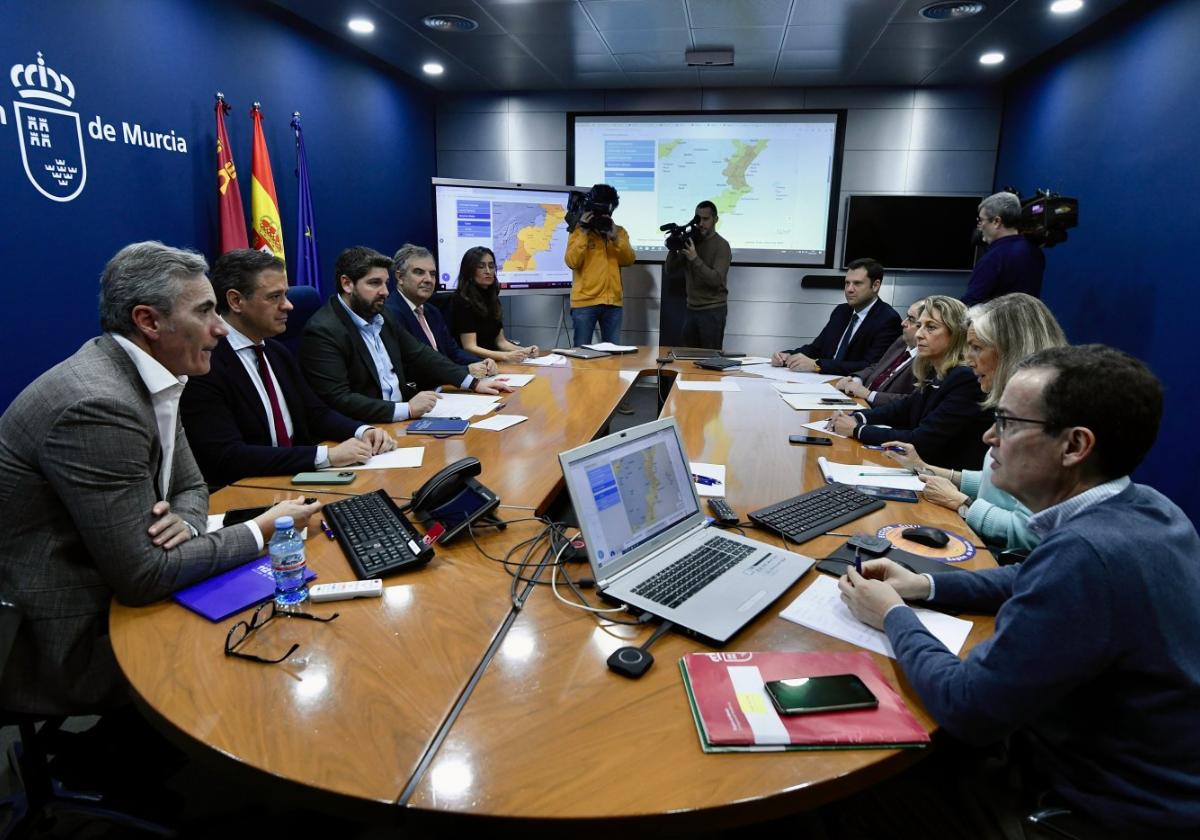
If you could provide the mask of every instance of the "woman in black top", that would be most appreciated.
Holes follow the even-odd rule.
[[[513,343],[504,336],[494,253],[486,247],[477,246],[468,250],[462,257],[456,292],[450,303],[450,324],[464,350],[482,358],[490,358],[500,362],[519,362],[538,355],[538,348],[534,346],[525,347]]]
[[[831,430],[874,445],[897,441],[913,444],[929,461],[958,469],[980,469],[987,448],[981,437],[992,423],[990,410],[981,409],[984,396],[972,369],[965,364],[965,351],[968,323],[966,307],[960,300],[935,294],[928,298],[918,318],[916,360],[913,366],[917,390],[905,398],[864,411],[852,413],[837,412],[830,421]]]

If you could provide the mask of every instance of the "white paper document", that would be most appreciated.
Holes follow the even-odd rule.
[[[469,419],[474,416],[483,415],[492,411],[499,402],[501,398],[497,396],[455,393],[443,393],[437,401],[433,409],[421,416],[431,418],[454,418]]]
[[[868,650],[894,658],[895,654],[886,634],[860,622],[841,600],[837,579],[820,574],[807,589],[780,613],[781,617],[811,629],[860,646]],[[972,627],[972,622],[927,609],[913,609],[921,623],[955,655],[959,653]]]
[[[730,379],[686,380],[681,376],[675,380],[675,386],[681,390],[690,391],[721,391],[732,392],[741,391],[740,385]]]
[[[924,490],[924,484],[910,469],[886,467],[867,463],[856,465],[841,464],[827,461],[824,457],[818,457],[818,464],[826,480],[851,485],[862,485],[919,491]]]
[[[564,366],[568,365],[566,357],[556,353],[551,353],[546,355],[533,358],[527,358],[519,364],[548,367],[551,366]]]
[[[770,360],[768,357],[748,356],[743,357],[736,357],[729,360],[734,361],[743,366],[763,364],[770,364]]]
[[[711,484],[694,481],[694,485],[699,496],[724,497],[726,494],[726,465],[697,462],[690,462],[689,467],[693,475],[715,480],[716,484]]]
[[[525,416],[509,414],[496,414],[483,420],[472,423],[471,428],[481,429],[493,431],[501,431],[529,419]]]
[[[804,428],[832,437],[839,438],[847,438],[848,436],[840,434],[830,429],[826,428],[828,420],[820,420],[802,424]]]
[[[844,394],[829,384],[819,383],[776,382],[772,385],[780,394],[803,394],[833,398],[845,398]]]
[[[500,383],[513,388],[525,387],[537,374],[522,374],[502,373],[485,379],[484,381],[488,383]]]
[[[346,470],[365,470],[407,468],[421,467],[423,460],[424,446],[418,447],[399,447],[391,451],[374,455],[365,464],[336,467],[327,467],[320,471],[338,472]]]
[[[829,405],[820,401],[828,397],[819,394],[803,393],[799,394],[781,393],[781,398],[792,408],[798,410],[823,411],[833,411],[840,410],[849,411],[862,410],[859,405]],[[843,394],[839,396],[843,399],[848,399]]]
[[[600,343],[582,345],[586,348],[602,352],[617,353],[626,353],[635,352],[638,348],[633,345],[620,345],[609,342],[602,342]]]
[[[792,371],[784,367],[776,367],[768,364],[758,364],[744,365],[739,369],[743,372],[756,375],[779,382],[812,383],[824,383],[840,378],[840,376],[808,372],[800,372]]]

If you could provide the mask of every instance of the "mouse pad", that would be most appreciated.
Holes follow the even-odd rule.
[[[929,547],[904,538],[901,533],[906,529],[920,526],[914,523],[899,523],[882,527],[877,532],[877,536],[888,539],[895,547],[912,554],[945,562],[953,563],[968,560],[976,555],[976,547],[967,537],[942,528],[949,537],[949,543],[943,548]]]

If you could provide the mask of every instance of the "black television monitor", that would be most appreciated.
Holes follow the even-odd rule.
[[[497,261],[497,277],[502,294],[553,289],[570,289],[573,272],[564,264],[568,234],[565,218],[570,188],[566,186],[510,183],[434,178],[432,182],[436,223],[436,255],[438,267],[438,289],[455,290],[462,257],[469,248],[482,245],[491,249]]]
[[[848,197],[842,266],[862,257],[877,259],[887,270],[970,271],[974,265],[976,249],[972,241],[981,196],[917,195],[852,195]]]
[[[701,200],[714,201],[719,213],[717,231],[730,242],[734,264],[830,267],[834,262],[834,246],[845,119],[845,111],[779,111],[640,113],[568,113],[568,179],[580,186],[606,182],[617,189],[621,199],[613,220],[626,229],[638,260],[663,261],[667,254],[660,225],[688,223]]]

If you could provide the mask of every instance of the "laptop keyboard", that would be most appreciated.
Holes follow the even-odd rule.
[[[793,543],[801,543],[820,535],[840,525],[858,518],[885,506],[884,502],[861,493],[849,486],[834,483],[783,501],[771,506],[749,513],[749,517],[753,522],[771,529],[781,534]]]
[[[675,608],[743,559],[755,551],[755,547],[718,536],[714,536],[702,545],[672,563],[631,590],[636,594],[668,607]]]

